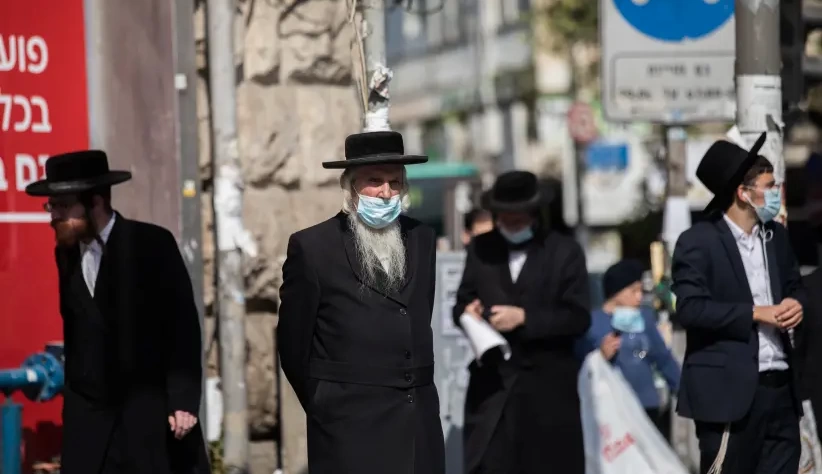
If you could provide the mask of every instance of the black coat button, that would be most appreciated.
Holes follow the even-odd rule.
[[[407,401],[408,403],[412,403],[414,402],[414,398],[412,394],[408,394],[407,397]]]
[[[399,310],[400,314],[402,315],[406,315],[407,313],[406,309],[404,308],[403,308]]]
[[[413,379],[411,374],[408,372],[406,372],[404,376],[406,381],[410,383]]]
[[[411,354],[409,350],[408,352],[407,349],[404,353],[404,355],[406,359],[410,359],[411,358]]]

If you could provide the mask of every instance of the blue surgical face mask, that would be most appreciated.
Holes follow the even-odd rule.
[[[516,245],[526,242],[534,237],[533,229],[530,225],[516,232],[511,232],[507,230],[502,226],[498,226],[498,229],[502,236],[510,243]]]
[[[629,307],[617,307],[614,311],[611,320],[611,324],[614,329],[626,333],[642,333],[645,329],[645,321],[639,308]]]
[[[386,227],[395,221],[401,213],[402,209],[400,195],[394,196],[387,200],[379,198],[365,196],[358,194],[357,214],[362,221],[370,227],[377,229],[381,229]]]
[[[760,221],[766,223],[773,220],[778,215],[782,205],[781,192],[781,187],[777,186],[764,191],[764,206],[755,206],[748,194],[748,201],[753,207]]]

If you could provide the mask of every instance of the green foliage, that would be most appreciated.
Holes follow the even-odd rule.
[[[555,38],[554,47],[558,49],[565,49],[574,44],[581,43],[592,44],[598,42],[598,2],[594,0],[551,0],[549,4],[538,12],[543,27],[549,28]]]
[[[223,447],[222,438],[217,441],[211,442],[210,441],[208,446],[209,452],[209,458],[211,466],[211,474],[225,474],[226,470],[223,461]]]

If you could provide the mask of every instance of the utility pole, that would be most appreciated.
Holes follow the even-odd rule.
[[[787,219],[787,212],[784,203],[784,190],[785,168],[783,153],[783,129],[782,110],[780,24],[780,0],[757,1],[753,0],[735,0],[736,54],[736,89],[737,103],[736,124],[746,145],[750,148],[761,133],[767,132],[767,139],[760,153],[772,162],[776,181],[783,183],[783,205],[778,220],[784,224]]]
[[[208,0],[207,13],[213,158],[215,227],[217,248],[217,309],[220,349],[220,367],[224,406],[224,461],[228,474],[243,474],[248,472],[249,450],[247,398],[246,380],[245,294],[243,268],[243,253],[251,257],[256,256],[256,245],[244,227],[242,218],[243,198],[243,181],[239,160],[236,106],[236,71],[234,61],[233,30],[235,3],[231,0]]]
[[[365,61],[367,104],[364,117],[364,131],[366,132],[390,130],[389,115],[389,83],[393,76],[393,72],[387,67],[384,10],[373,5],[364,5],[362,0],[353,0],[359,3],[363,20],[360,36],[363,40],[363,48],[361,52]]]
[[[666,198],[663,216],[663,233],[662,238],[665,243],[667,254],[672,255],[675,243],[681,233],[690,227],[691,223],[690,214],[690,205],[687,198],[687,134],[684,128],[680,126],[665,127],[667,163],[668,174]]]
[[[191,280],[200,323],[201,337],[204,330],[203,272],[202,245],[201,209],[198,146],[198,122],[196,100],[196,59],[193,18],[194,0],[177,0],[173,12],[172,28],[175,33],[174,53],[176,66],[175,73],[175,87],[178,93],[177,110],[177,136],[178,158],[180,162],[180,185],[182,197],[181,210],[181,248]],[[199,419],[202,427],[207,426],[205,398],[205,384],[206,368],[205,351],[201,354],[202,379],[201,383],[202,391]],[[206,429],[202,429],[203,437],[207,436]]]
[[[666,157],[668,174],[665,206],[663,215],[662,244],[652,244],[651,255],[655,285],[670,277],[669,264],[678,237],[691,226],[690,207],[687,196],[688,187],[687,178],[687,132],[682,126],[674,125],[664,127]],[[670,443],[682,462],[690,469],[695,470],[699,467],[699,451],[693,423],[681,417],[672,408],[669,414],[670,426]],[[681,365],[686,351],[686,333],[677,322],[662,303],[662,309],[659,313],[659,325],[670,327],[670,349],[675,358]],[[664,301],[666,295],[661,295]]]

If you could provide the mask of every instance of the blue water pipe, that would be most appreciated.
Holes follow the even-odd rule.
[[[52,399],[62,390],[64,382],[63,357],[63,342],[54,342],[46,345],[45,351],[33,354],[27,358],[19,368],[0,370],[0,391],[5,397],[5,401],[0,407],[0,474],[20,474],[22,469],[21,447],[22,443],[22,405],[13,401],[11,395],[20,390],[28,400],[38,402],[44,402]]]

